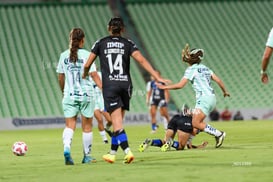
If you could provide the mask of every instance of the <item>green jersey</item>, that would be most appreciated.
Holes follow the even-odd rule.
[[[211,76],[213,73],[213,71],[209,69],[209,68],[202,64],[193,64],[193,65],[188,67],[185,72],[184,77],[185,78],[191,81],[192,85],[193,88],[196,94],[196,97],[197,99],[201,97],[201,96],[205,96],[214,95],[214,91],[211,85]]]
[[[78,59],[76,63],[70,62],[69,58],[70,54],[69,50],[64,51],[60,56],[59,61],[56,72],[65,74],[64,98],[70,97],[70,99],[78,101],[90,101],[93,97],[93,93],[94,87],[93,89],[92,79],[88,77],[87,79],[82,79],[82,75],[84,71],[84,65],[86,62],[90,54],[90,52],[84,49],[79,49],[78,52]],[[96,71],[96,67],[94,62],[89,71],[90,72]]]
[[[273,48],[273,28],[272,28],[268,36],[267,43],[266,41],[266,46]]]

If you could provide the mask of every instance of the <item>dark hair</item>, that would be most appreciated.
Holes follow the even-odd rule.
[[[124,24],[122,18],[118,17],[113,17],[115,18],[111,18],[108,24],[109,28],[110,31],[111,29],[111,33],[114,34],[120,34],[122,29],[124,28]]]
[[[195,48],[190,51],[190,56],[191,62],[192,64],[196,63],[199,64],[203,58],[204,54],[204,51],[201,49],[197,49]]]
[[[78,28],[73,28],[70,32],[70,37],[69,35],[70,41],[70,61],[75,63],[78,59],[78,54],[77,54],[78,52],[80,41],[82,41],[82,40],[85,36],[84,31],[82,29]]]
[[[195,63],[199,64],[202,60],[204,56],[204,51],[203,49],[199,49],[193,48],[195,49],[191,49],[189,53],[188,51],[184,57],[183,56],[183,61],[184,61],[190,64],[191,65],[195,64]]]

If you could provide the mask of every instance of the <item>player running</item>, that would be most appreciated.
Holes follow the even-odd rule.
[[[156,118],[157,109],[159,108],[161,119],[163,122],[163,123],[165,130],[167,130],[168,122],[169,122],[168,105],[170,95],[168,90],[159,89],[156,84],[156,83],[161,84],[165,84],[163,83],[157,82],[156,80],[152,80],[150,83],[150,87],[148,93],[147,92],[147,96],[146,100],[151,103],[148,103],[151,105],[150,108],[151,121],[152,129],[151,133],[155,133],[156,132],[158,127],[157,123]],[[161,72],[157,71],[159,75],[161,74],[159,73]]]
[[[214,128],[205,122],[204,121],[211,111],[215,108],[216,104],[216,97],[213,89],[211,85],[211,80],[215,81],[221,89],[224,97],[230,96],[225,87],[224,84],[218,76],[210,69],[204,65],[200,63],[204,56],[204,49],[193,49],[189,51],[189,46],[187,43],[185,47],[182,51],[182,61],[188,63],[189,67],[187,68],[183,77],[178,83],[170,85],[158,85],[159,88],[164,89],[178,89],[182,88],[190,81],[194,90],[196,94],[196,103],[195,108],[193,112],[193,119],[192,123],[193,127],[212,135],[215,136],[216,142],[216,148],[221,146],[225,137],[226,133]]]
[[[127,135],[123,127],[123,121],[125,113],[125,110],[129,110],[130,99],[132,95],[132,84],[130,72],[130,57],[132,57],[157,80],[163,83],[167,81],[160,77],[141,53],[138,49],[134,42],[122,37],[121,35],[124,30],[124,24],[122,18],[116,17],[110,20],[108,24],[108,30],[110,35],[96,41],[92,48],[91,53],[85,67],[83,78],[87,76],[89,68],[95,60],[97,56],[99,57],[102,74],[103,96],[106,110],[110,113],[113,129],[113,134],[111,140],[111,149],[109,153],[103,156],[104,160],[110,163],[115,162],[116,154],[120,145],[125,154],[124,163],[129,164],[134,160],[134,156],[129,147]]]
[[[96,160],[90,156],[93,137],[92,128],[92,119],[94,111],[94,104],[93,87],[91,79],[82,79],[81,76],[84,69],[84,65],[88,58],[90,52],[84,49],[83,50],[84,40],[85,36],[83,30],[79,28],[75,28],[71,30],[69,37],[70,39],[70,49],[63,52],[60,56],[58,65],[56,70],[58,74],[59,83],[63,96],[62,104],[65,118],[66,126],[63,131],[63,135],[64,155],[66,165],[74,165],[74,162],[71,156],[71,146],[74,133],[76,126],[77,116],[79,112],[81,113],[82,125],[82,130],[83,150],[84,156],[81,163],[86,163],[95,162]],[[93,65],[88,71],[93,79],[99,87],[101,87],[101,83],[100,79],[97,74],[95,65]]]

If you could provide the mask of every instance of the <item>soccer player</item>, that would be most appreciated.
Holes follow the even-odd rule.
[[[81,115],[82,123],[82,128],[83,152],[84,156],[81,163],[89,163],[97,161],[91,157],[91,149],[93,137],[92,128],[92,119],[94,111],[94,106],[93,87],[91,79],[82,79],[81,75],[83,75],[84,65],[88,58],[90,52],[84,49],[83,48],[85,35],[82,29],[78,28],[75,28],[71,30],[69,37],[69,49],[61,53],[58,64],[57,69],[59,83],[63,96],[62,105],[65,118],[66,127],[64,128],[63,133],[64,156],[66,165],[74,165],[74,162],[71,156],[71,147],[73,136],[76,126],[77,116],[80,111]],[[100,79],[97,74],[95,65],[93,65],[88,71],[93,79],[99,87],[101,87],[101,83]]]
[[[149,140],[151,139],[146,139],[139,147],[139,151],[142,152],[149,146],[161,147],[161,151],[165,151],[170,150],[171,146],[177,150],[184,150],[184,149],[187,144],[188,149],[197,148],[203,148],[207,146],[208,142],[204,142],[200,145],[196,146],[192,144],[192,139],[193,139],[195,135],[199,133],[199,130],[196,129],[192,127],[192,117],[187,115],[177,114],[178,115],[174,115],[168,124],[168,128],[166,132],[165,136],[163,140],[159,139],[155,139]],[[173,138],[174,139],[176,132],[178,137],[178,141],[173,141]]]
[[[204,121],[209,114],[216,106],[216,97],[213,89],[211,85],[211,80],[215,81],[221,89],[224,97],[230,96],[225,87],[222,81],[214,72],[204,65],[200,63],[204,56],[204,49],[193,49],[189,51],[189,46],[187,43],[185,47],[182,51],[182,61],[188,63],[189,67],[187,68],[183,77],[178,83],[170,85],[158,85],[159,88],[164,89],[178,89],[182,88],[190,81],[194,90],[196,94],[196,103],[195,108],[193,112],[193,122],[192,120],[193,127],[212,135],[215,136],[216,142],[216,148],[221,146],[225,137],[226,133],[214,128],[205,122]]]
[[[108,26],[109,35],[95,42],[92,48],[91,53],[85,67],[83,78],[87,76],[90,67],[98,55],[100,62],[100,66],[102,73],[103,96],[106,109],[110,114],[113,128],[113,135],[111,139],[111,149],[109,153],[103,156],[104,160],[110,163],[115,162],[116,155],[119,145],[125,153],[124,163],[129,164],[134,160],[134,156],[129,147],[127,135],[123,127],[123,121],[125,113],[125,110],[129,110],[129,104],[132,93],[132,84],[130,72],[130,57],[132,57],[157,80],[164,83],[168,81],[160,77],[141,53],[138,49],[134,42],[121,36],[121,35],[124,30],[124,25],[123,20],[119,17],[114,17],[109,21]]]
[[[273,28],[272,28],[268,36],[267,43],[266,41],[266,46],[264,52],[262,60],[261,71],[261,81],[265,84],[269,83],[268,82],[268,76],[266,72],[267,67],[269,63],[273,50]]]
[[[152,80],[150,84],[150,88],[147,94],[147,96],[146,100],[150,101],[150,112],[152,129],[151,133],[155,133],[156,132],[158,127],[157,123],[156,118],[157,109],[159,108],[161,119],[163,122],[163,124],[166,131],[167,129],[167,128],[169,120],[168,108],[167,106],[169,99],[170,95],[168,90],[159,89],[156,85],[156,83],[161,84],[165,84],[163,83],[155,81],[157,80]],[[157,72],[160,76],[160,72],[158,71]]]
[[[111,119],[109,113],[105,111],[104,102],[102,93],[101,89],[97,86],[95,82],[93,84],[95,96],[95,108],[94,115],[98,123],[98,126],[99,132],[102,138],[103,142],[107,144],[108,143],[108,139],[107,139],[105,130],[103,122],[103,116],[107,121],[106,128],[108,124],[108,126],[110,122],[111,125]],[[101,78],[101,72],[99,71],[97,72],[100,78]],[[109,131],[109,127],[108,128]]]

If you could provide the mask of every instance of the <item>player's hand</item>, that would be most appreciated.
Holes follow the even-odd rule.
[[[165,89],[165,85],[164,85],[160,83],[157,82],[155,83],[158,88],[161,89]]]
[[[224,97],[230,97],[230,94],[228,92],[224,92]]]
[[[82,75],[82,79],[86,79],[88,75],[88,73],[83,73]]]
[[[270,81],[269,80],[267,73],[262,73],[261,75],[261,79],[262,83],[266,84]]]
[[[159,77],[155,80],[158,82],[161,82],[167,85],[168,84],[172,83],[172,81],[168,79],[164,79],[164,78]]]

